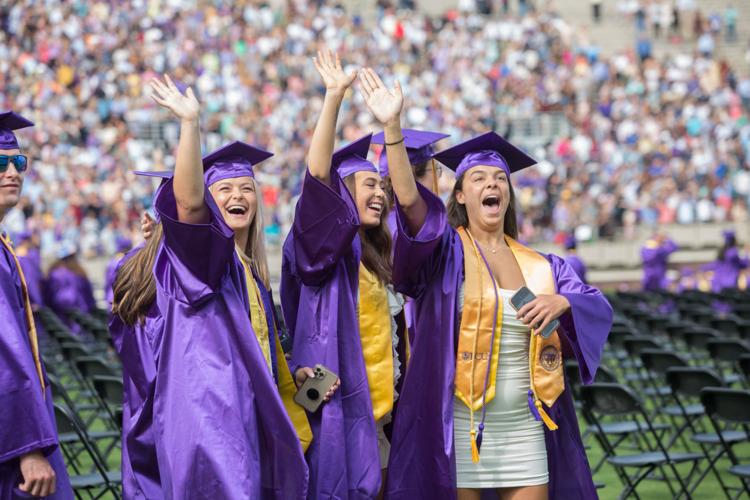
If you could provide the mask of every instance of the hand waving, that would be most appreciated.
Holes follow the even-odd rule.
[[[316,69],[321,76],[326,87],[327,92],[331,92],[343,94],[351,85],[356,77],[356,73],[347,76],[343,69],[338,54],[330,50],[322,52],[318,51],[317,57],[313,57],[313,63]]]
[[[141,222],[141,226],[142,234],[145,240],[149,240],[153,234],[157,224],[155,220],[146,212],[144,212],[140,222]]]
[[[375,72],[370,68],[363,68],[359,74],[360,88],[363,94],[367,106],[372,114],[382,125],[386,125],[399,119],[404,100],[402,90],[398,81],[395,82],[393,89],[389,90]]]
[[[165,82],[160,81],[157,77],[151,80],[150,85],[153,91],[150,97],[161,106],[168,109],[178,118],[184,121],[197,121],[200,113],[200,105],[195,96],[191,88],[187,88],[186,92],[183,96],[168,75],[165,75]]]

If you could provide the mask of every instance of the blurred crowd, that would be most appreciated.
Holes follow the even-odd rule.
[[[305,154],[324,93],[309,57],[324,46],[338,50],[349,67],[370,66],[390,81],[398,77],[407,95],[405,126],[452,134],[440,148],[492,128],[522,144],[528,139],[513,126],[517,121],[552,114],[565,123],[566,134],[528,143],[541,165],[514,179],[523,217],[521,235],[526,241],[550,240],[572,232],[581,240],[631,235],[638,224],[747,221],[750,198],[750,75],[745,61],[727,62],[701,50],[656,60],[632,48],[606,59],[577,27],[564,21],[551,7],[535,8],[531,1],[502,2],[507,11],[482,9],[486,2],[465,1],[441,17],[430,17],[381,0],[366,20],[329,1],[281,0],[276,2],[171,0],[59,1],[21,0],[0,5],[0,109],[15,109],[37,123],[19,134],[22,146],[32,159],[21,204],[3,221],[8,232],[34,231],[40,237],[43,252],[52,256],[61,242],[75,241],[84,256],[113,254],[119,237],[139,239],[141,213],[150,208],[154,185],[129,171],[172,169],[179,127],[149,99],[147,85],[152,76],[166,73],[194,89],[204,108],[202,128],[206,151],[238,138],[276,153],[259,168],[268,241],[278,245],[289,229],[305,166]],[[354,92],[341,109],[340,141],[349,141],[374,129],[359,92]],[[446,196],[453,180],[446,173],[440,182]]]

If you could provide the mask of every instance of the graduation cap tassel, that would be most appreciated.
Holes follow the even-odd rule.
[[[482,440],[483,436],[484,424],[483,422],[479,424],[479,428],[477,433],[476,436],[476,445],[478,453],[481,451]]]
[[[541,418],[541,419],[550,431],[553,431],[558,429],[557,425],[549,416],[543,408],[541,401],[537,399],[535,402],[536,407]]]
[[[540,421],[543,420],[538,410],[536,405],[533,391],[529,389],[528,393],[527,402],[530,410],[536,421]]]
[[[479,463],[479,450],[477,445],[477,441],[476,437],[477,433],[475,429],[470,430],[471,441],[471,445],[472,463]]]

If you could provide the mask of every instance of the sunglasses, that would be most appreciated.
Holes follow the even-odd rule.
[[[23,172],[27,169],[28,165],[28,158],[24,155],[19,154],[17,155],[0,155],[0,173],[4,173],[8,168],[9,164],[12,162],[19,173]]]

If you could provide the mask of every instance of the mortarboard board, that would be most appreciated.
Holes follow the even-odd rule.
[[[235,141],[216,150],[203,157],[204,178],[206,186],[210,186],[218,181],[226,179],[248,176],[254,178],[253,166],[254,166],[273,156],[273,153],[260,149],[240,141]]]
[[[365,136],[334,152],[331,162],[332,168],[337,170],[342,179],[360,171],[368,171],[376,173],[379,171],[374,164],[366,159],[372,138],[372,133]]]
[[[512,173],[534,165],[537,161],[496,133],[491,131],[468,140],[434,155],[433,158],[444,164],[456,173],[456,177],[460,177],[470,168],[479,165],[493,166],[503,169],[508,176]]]
[[[132,242],[129,238],[122,236],[118,236],[115,242],[116,252],[121,253],[127,252],[132,246]]]
[[[29,230],[25,230],[16,234],[14,240],[16,244],[20,244],[31,239],[33,236],[33,232]]]
[[[431,159],[435,153],[433,144],[449,136],[448,134],[410,129],[402,129],[402,133],[404,138],[404,142],[411,165],[418,165]],[[381,176],[389,176],[387,157],[385,148],[380,152],[379,163],[379,167]],[[381,132],[373,136],[371,143],[385,145],[385,140],[384,133]]]
[[[722,231],[722,235],[724,239],[727,244],[730,244],[736,241],[736,233],[735,231],[730,229],[731,230],[726,230]]]
[[[24,128],[34,126],[33,122],[32,122],[12,111],[9,111],[0,113],[0,149],[8,150],[19,149],[17,139],[13,131]]]

